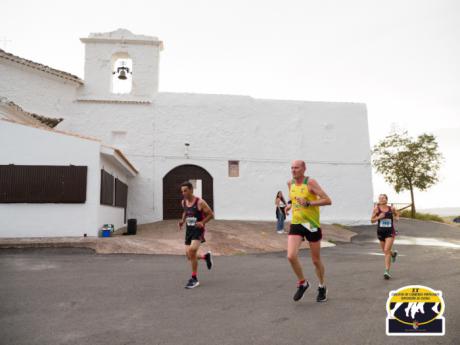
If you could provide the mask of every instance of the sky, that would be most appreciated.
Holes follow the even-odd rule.
[[[420,208],[460,207],[460,164],[458,159],[460,148],[460,0],[347,0],[221,1],[138,0],[122,1],[43,1],[2,0],[2,19],[0,23],[0,48],[15,54],[83,77],[84,49],[79,38],[88,36],[90,32],[106,32],[125,27],[134,33],[160,37],[164,44],[160,65],[160,91],[247,95],[260,98],[318,101],[341,101],[367,103],[371,146],[384,138],[392,129],[407,130],[414,136],[427,132],[437,135],[444,160],[439,183],[427,192],[416,192],[416,202]],[[373,174],[374,193],[387,192],[392,202],[410,202],[408,193],[395,194],[379,175]]]

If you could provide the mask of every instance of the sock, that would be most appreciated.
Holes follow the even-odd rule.
[[[205,255],[201,255],[200,258],[201,260],[205,260],[206,259],[206,255],[204,254]]]
[[[320,283],[318,286],[320,288],[324,288],[325,286],[325,285]]]
[[[197,272],[192,272],[192,278],[197,279]]]
[[[304,278],[303,280],[299,280],[298,283],[299,287],[301,285],[305,285],[306,281]]]

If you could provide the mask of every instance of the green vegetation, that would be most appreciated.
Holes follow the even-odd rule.
[[[443,223],[445,222],[443,218],[439,216],[434,214],[424,213],[415,213],[415,217],[412,217],[412,214],[410,210],[405,210],[401,212],[400,216],[402,217],[409,218],[413,218],[421,220],[430,221],[442,222]]]
[[[399,133],[395,132],[387,136],[373,147],[373,167],[384,177],[385,181],[392,185],[397,193],[406,190],[410,191],[412,208],[411,218],[416,218],[416,211],[414,197],[414,189],[416,188],[422,191],[426,190],[433,185],[438,182],[438,173],[442,160],[442,156],[438,149],[438,145],[434,136],[427,134],[420,135],[415,139],[409,136],[407,132]]]

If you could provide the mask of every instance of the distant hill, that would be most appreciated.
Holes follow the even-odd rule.
[[[434,208],[422,209],[418,209],[417,212],[434,214],[445,217],[450,216],[460,216],[460,207],[448,207],[444,208]]]

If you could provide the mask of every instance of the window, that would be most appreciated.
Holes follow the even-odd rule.
[[[229,161],[228,164],[228,176],[231,177],[239,177],[239,161]]]
[[[102,169],[101,172],[101,187],[100,204],[103,205],[127,208],[127,204],[128,186],[120,180],[112,175],[106,171]]]
[[[0,203],[85,203],[86,199],[87,179],[87,166],[54,166],[22,165],[12,165],[0,165]]]
[[[115,205],[113,206],[127,208],[127,204],[128,186],[117,178],[115,180]]]
[[[101,186],[100,203],[101,205],[105,205],[112,206],[114,202],[114,177],[109,173],[104,170],[101,170]]]

